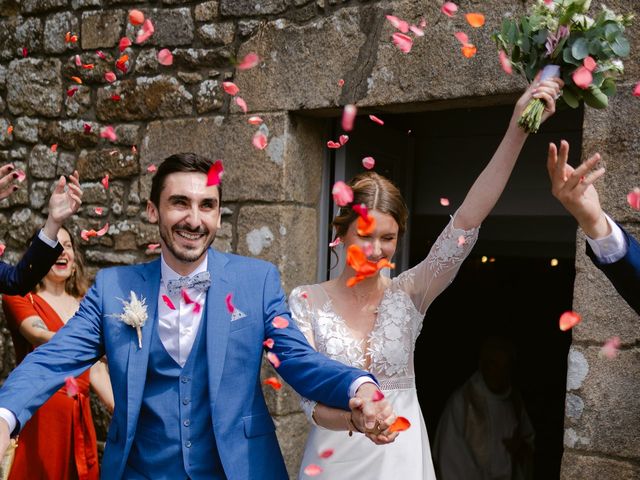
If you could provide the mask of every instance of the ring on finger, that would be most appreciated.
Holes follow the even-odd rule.
[[[559,99],[563,94],[563,90],[561,90],[563,89],[559,90],[557,94],[556,94],[554,98],[555,98],[555,100]]]

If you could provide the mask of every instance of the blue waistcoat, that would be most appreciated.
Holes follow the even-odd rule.
[[[146,478],[179,480],[188,478],[193,480],[208,479],[225,479],[213,432],[209,395],[206,350],[206,316],[204,314],[191,352],[184,367],[180,367],[166,351],[155,328],[152,337],[144,394],[134,440],[128,459],[124,475],[126,479]]]

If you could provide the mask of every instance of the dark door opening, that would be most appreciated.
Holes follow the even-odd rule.
[[[559,332],[558,319],[561,313],[572,308],[576,224],[551,195],[545,166],[547,145],[551,141],[568,140],[572,147],[570,163],[575,165],[580,159],[582,111],[566,110],[557,113],[536,135],[529,138],[508,185],[497,206],[481,227],[479,241],[451,286],[435,301],[427,312],[415,352],[416,381],[421,405],[432,444],[442,411],[448,398],[477,369],[479,348],[485,336],[497,334],[511,339],[516,350],[513,384],[520,392],[536,433],[534,470],[536,479],[558,480],[563,449],[563,431],[567,355],[571,340],[570,333]],[[505,131],[513,107],[489,107],[406,114],[383,115],[385,127],[371,125],[365,115],[360,117],[348,144],[336,154],[333,164],[334,180],[347,179],[363,169],[359,162],[368,154],[380,159],[375,170],[391,178],[401,189],[410,209],[410,228],[398,254],[396,274],[420,262],[465,196],[473,181],[490,159]],[[451,204],[445,208],[439,201],[444,196]]]

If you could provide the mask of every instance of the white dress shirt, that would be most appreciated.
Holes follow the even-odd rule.
[[[161,256],[161,280],[158,301],[158,335],[167,352],[181,367],[185,365],[194,343],[205,307],[206,293],[195,289],[185,289],[188,296],[194,303],[187,304],[181,292],[171,297],[167,291],[167,285],[169,281],[181,278],[181,276],[170,268]],[[208,259],[206,255],[204,259],[188,277],[207,271]],[[171,309],[163,299],[164,294],[169,297],[175,309]],[[200,304],[199,310],[195,304]]]
[[[52,248],[56,247],[58,243],[57,239],[53,240],[48,237],[44,232],[42,229],[38,232],[38,235],[39,239]]]
[[[606,219],[612,230],[611,234],[605,237],[598,239],[592,239],[587,236],[586,239],[593,251],[597,259],[602,263],[608,264],[616,262],[625,256],[628,250],[628,246],[624,235],[621,229],[609,216],[605,214]]]

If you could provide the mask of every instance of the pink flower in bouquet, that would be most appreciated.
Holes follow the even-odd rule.
[[[568,27],[562,24],[558,29],[555,34],[550,33],[545,44],[546,52],[547,52],[547,56],[551,56],[555,50],[557,46],[563,38],[568,37],[570,32]]]
[[[572,78],[576,86],[582,89],[587,89],[593,81],[593,77],[591,72],[586,66],[582,66],[576,69],[572,75]]]

